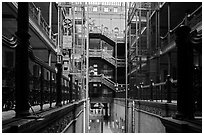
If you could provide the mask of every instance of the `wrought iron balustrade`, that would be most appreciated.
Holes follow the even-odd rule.
[[[116,66],[116,59],[112,56],[106,51],[99,49],[89,49],[89,56],[92,57],[99,57],[105,60],[111,64],[115,66]]]
[[[171,101],[176,103],[177,101],[177,87],[176,89],[177,80],[174,80],[171,85],[169,92],[168,89],[167,84],[166,82],[156,83],[156,84],[140,86],[138,90],[137,89],[138,99],[142,100],[155,101],[167,102],[168,100],[168,96],[170,96],[169,102],[171,102]]]
[[[43,17],[41,13],[41,10],[35,6],[33,2],[30,2],[29,5],[29,11],[30,17],[32,17],[36,24],[37,24],[41,27],[48,37],[49,37],[50,26],[49,26]],[[50,38],[54,44],[55,46],[57,43],[56,36],[54,34],[52,30],[51,33],[51,38]]]
[[[30,107],[38,105],[40,105],[42,111],[44,103],[45,104],[50,104],[50,108],[52,105],[56,100],[57,96],[56,91],[57,93],[56,86],[56,70],[52,67],[51,67],[46,63],[45,63],[35,56],[34,55],[32,51],[32,50],[31,46],[28,51],[29,53],[29,101]],[[15,66],[11,67],[3,67],[2,82],[2,103],[2,110],[5,111],[13,109],[15,109]],[[70,95],[74,95],[74,99],[76,102],[79,98],[78,89],[80,88],[76,86],[79,84],[72,83],[74,87],[70,93],[69,78],[62,75],[61,79],[62,79],[61,83],[62,89],[62,100],[63,104],[67,103],[70,103],[72,99]],[[7,40],[3,39],[5,43],[6,44],[2,44],[9,47],[14,50],[13,45],[13,41]]]

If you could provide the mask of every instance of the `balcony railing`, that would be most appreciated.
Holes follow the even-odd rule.
[[[102,74],[102,83],[104,84],[113,90],[115,90],[115,82],[112,81],[106,77]]]
[[[142,100],[147,101],[164,102],[168,102],[177,103],[177,80],[174,80],[170,82],[170,87],[167,86],[167,82],[156,83],[156,84],[153,83],[149,85],[142,85],[142,84],[136,87],[137,86],[135,86],[131,88],[130,89],[128,85],[128,96],[129,94],[128,98]],[[121,88],[116,91],[117,92],[116,97],[124,98],[125,87],[125,83]]]
[[[47,23],[43,17],[41,13],[41,10],[34,5],[34,3],[30,2],[29,5],[29,10],[30,18],[31,16],[36,23],[37,24],[41,27],[48,37],[51,37],[51,39],[55,46],[55,48],[57,43],[56,38],[53,32],[51,32],[51,35],[49,35],[50,27]]]
[[[53,69],[37,61],[32,61],[30,58],[29,62],[30,64],[29,69],[30,73],[29,82],[29,102],[31,106],[41,105],[40,106],[42,111],[44,103],[45,104],[50,104],[50,108],[56,101],[56,71]],[[2,101],[2,105],[3,111],[14,109],[15,105],[15,100],[14,96],[15,90],[15,73],[14,68],[9,68],[3,67],[3,79],[2,94],[3,92]],[[62,89],[62,104],[66,104],[72,101],[70,99],[70,94],[71,94],[74,99],[71,99],[76,101],[77,93],[77,89],[74,89],[72,93],[70,91],[68,78],[63,76],[62,79],[62,85],[61,83]],[[74,88],[76,88],[75,84],[73,84]]]
[[[112,81],[105,76],[103,75],[105,74],[99,74],[101,75],[96,75],[90,76],[90,81],[88,82],[99,82],[105,85],[113,90],[115,90],[115,82]]]
[[[90,27],[90,31],[88,32],[93,33],[98,33],[103,35],[115,42],[119,41],[117,42],[123,42],[125,38],[124,39],[125,35],[123,31],[119,31],[119,33],[117,33],[117,36],[115,32],[102,30],[103,28],[95,26],[93,27],[94,26]]]
[[[107,61],[111,64],[115,66],[116,66],[116,61],[114,57],[110,55],[107,51],[96,49],[89,49],[89,56],[92,57],[99,57]]]
[[[184,24],[189,26],[192,30],[194,30],[198,27],[201,27],[202,25],[202,6],[201,6],[194,11],[194,12],[183,18],[183,19],[178,25],[168,32],[166,34],[164,37],[159,37],[161,38],[161,53],[159,52],[160,50],[158,50],[155,48],[156,49],[151,52],[152,55],[160,55],[165,53],[175,47],[175,41],[176,37],[175,34],[175,30],[182,25],[184,25]],[[168,35],[171,38],[169,39],[168,40]]]
[[[40,105],[41,110],[43,110],[43,105],[48,104],[52,107],[53,103],[56,102],[56,72],[54,68],[45,63],[35,56],[34,55],[31,48],[29,48],[29,102],[30,106],[33,106]],[[15,90],[15,67],[3,67],[2,82],[2,110],[4,111],[11,110],[15,108],[15,94],[14,96]],[[73,86],[72,93],[70,91],[69,79],[67,77],[63,76],[62,77],[62,84],[61,82],[62,90],[62,104],[66,104],[71,102],[71,100],[73,100],[77,101],[78,99],[79,94],[77,84],[73,83],[72,86]],[[10,44],[10,40],[5,40],[6,44],[2,44],[9,46],[7,47],[13,46],[12,42],[12,40]]]
[[[168,102],[172,102],[176,103],[177,101],[177,87],[176,89],[177,80],[173,80],[171,86],[172,86],[168,91],[167,84],[168,83],[164,82],[158,83],[150,85],[140,86],[137,92],[139,93],[137,93],[138,95],[138,99],[145,100],[155,101]]]

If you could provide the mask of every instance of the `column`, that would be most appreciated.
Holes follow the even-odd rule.
[[[117,36],[116,36],[115,49],[115,60],[116,64],[115,71],[115,83],[117,83],[117,65],[118,67],[117,62],[117,54],[118,56],[117,51]]]
[[[51,40],[52,34],[52,2],[50,2],[49,7],[49,29],[50,27],[49,32],[49,37]]]
[[[29,111],[30,107],[28,102],[29,92],[29,64],[28,53],[29,41],[30,35],[28,34],[29,26],[29,15],[28,8],[29,6],[27,2],[19,2],[18,5],[18,11],[17,26],[17,30],[16,34],[18,38],[18,46],[16,47],[15,66],[15,91],[16,105],[15,109],[16,115],[16,117],[20,117],[29,115],[30,114]]]
[[[170,42],[170,25],[171,27],[170,21],[171,23],[170,18],[171,20],[170,13],[171,15],[170,8],[171,4],[169,2],[168,5],[168,16],[167,14],[168,20],[168,45]],[[171,52],[169,52],[168,55],[168,75],[171,75]]]
[[[52,78],[52,72],[50,72],[50,77],[49,75],[50,79],[50,94],[49,92],[50,96],[49,94],[50,98],[49,96],[50,100],[49,98],[50,102],[50,109],[52,106],[52,86],[53,88],[52,83],[53,83]]]
[[[193,87],[193,49],[192,45],[190,41],[190,33],[191,29],[187,26],[180,26],[176,31],[176,36],[177,56],[178,73],[177,82],[177,113],[175,117],[175,118],[179,119],[183,119],[187,118],[188,119],[192,119],[194,118],[193,114],[194,114]]]
[[[160,13],[159,6],[158,4],[158,9],[156,11],[156,15],[157,17],[156,18],[157,22],[156,20],[157,24],[156,22],[157,26],[157,35],[156,33],[157,37],[157,41],[156,39],[157,43],[156,42],[157,46],[157,51],[159,51],[159,57],[157,59],[157,73],[156,82],[160,82],[161,80],[161,73],[160,69],[161,71],[160,66],[160,62],[161,64],[160,57],[161,48],[160,41]]]

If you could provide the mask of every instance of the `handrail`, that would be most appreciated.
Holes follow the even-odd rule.
[[[90,33],[98,33],[103,35],[104,36],[105,36],[110,39],[114,42],[116,42],[116,39],[113,37],[115,37],[114,34],[114,33],[107,31],[109,32],[106,32],[97,27],[96,29],[93,28],[92,30],[90,27]],[[119,35],[122,35],[124,33],[119,33]],[[113,36],[111,36],[112,34]]]
[[[101,49],[89,49],[89,53],[91,53],[88,55],[92,56],[93,54],[96,58],[96,55],[98,57],[102,57],[100,58],[104,59],[115,66],[116,66],[116,59],[111,55],[107,52]]]
[[[166,85],[166,82],[159,82],[161,83],[156,83],[152,86],[154,87],[155,86],[159,86]],[[142,88],[147,88],[151,86],[149,85],[146,85],[142,86]],[[173,84],[177,83],[177,80],[173,80],[172,82]]]
[[[36,6],[32,1],[29,5],[30,8],[29,9],[30,12],[32,17],[36,20],[39,26],[41,26],[49,38],[49,34],[50,28],[48,24],[45,20],[43,16],[41,15],[40,10],[40,9],[36,7]],[[54,36],[53,31],[51,31],[51,38],[50,38],[53,43],[56,44],[55,35]]]
[[[102,77],[108,81],[112,84],[115,85],[115,82],[114,82],[106,77],[102,74]]]
[[[163,39],[167,38],[169,33],[169,32],[172,33],[180,26],[185,22],[186,17],[185,16],[182,21],[176,26],[171,30],[168,32],[166,34],[164,37],[160,37]],[[202,8],[202,5],[199,7],[188,16],[187,17],[190,18],[191,17]]]
[[[202,5],[199,7],[188,16],[189,18],[193,16],[195,13],[196,15],[196,11],[197,13],[202,7]]]
[[[40,59],[34,55],[33,51],[31,46],[28,47],[28,52],[30,60],[30,62],[37,66],[41,73],[42,73],[41,69],[45,71],[43,76],[40,75],[34,76],[35,75],[31,73],[35,70],[31,68],[30,70],[33,70],[33,71],[30,72],[29,85],[31,86],[30,91],[30,97],[29,101],[32,106],[35,105],[40,105],[41,109],[43,108],[43,104],[50,102],[50,107],[54,101],[55,103],[56,91],[56,70]],[[13,109],[13,105],[15,104],[13,96],[13,87],[11,90],[7,90],[7,88],[4,88],[4,96],[3,105],[5,110]],[[74,94],[74,90],[73,93],[68,92],[68,90],[70,86],[68,86],[69,78],[63,75],[62,74],[62,78],[63,80],[61,86],[62,84],[62,92],[63,100],[62,98],[63,104],[67,101],[66,103],[70,102],[70,94]],[[17,46],[19,41],[13,40],[14,38],[9,39],[4,36],[2,36],[3,38],[2,37],[4,44],[2,45],[5,45],[11,48],[11,49],[15,49],[16,48],[12,47],[15,42],[16,45],[14,46]],[[49,77],[50,78],[45,77],[45,72],[49,72],[53,75]],[[73,96],[76,100],[78,99],[78,95]],[[7,105],[7,103],[12,103],[12,106]],[[43,95],[44,97],[45,98],[41,99],[42,96],[39,95]],[[41,87],[41,83],[43,84],[43,88]],[[10,94],[8,96],[8,92],[11,92]],[[12,74],[12,77],[14,77],[14,74]],[[64,84],[64,80],[66,81]],[[8,100],[9,102],[6,101]]]

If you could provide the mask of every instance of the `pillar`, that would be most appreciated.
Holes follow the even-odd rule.
[[[116,64],[115,71],[115,82],[117,83],[118,78],[117,80],[118,76],[117,78],[118,75],[117,74],[117,65],[118,67],[117,62],[117,54],[118,56],[117,51],[117,37],[116,37],[115,50],[115,60]]]
[[[171,9],[170,11],[171,7],[171,3],[168,3],[168,10],[167,8],[168,12],[167,16],[168,20],[168,25],[167,23],[168,27],[168,44],[170,44],[170,39],[171,41],[170,37],[171,38],[170,34],[171,26]],[[171,75],[171,52],[169,52],[167,58],[168,56],[168,75]]]
[[[190,41],[190,33],[191,29],[187,26],[180,26],[176,31],[176,36],[177,56],[178,73],[177,84],[177,113],[175,117],[175,118],[180,119],[192,119],[194,118],[193,113],[194,115],[194,110],[193,91],[193,50],[192,45]]]
[[[150,80],[150,101],[153,101],[153,80]]]
[[[50,72],[50,77],[49,75],[50,79],[50,94],[49,92],[50,96],[49,94],[50,98],[49,101],[50,99],[50,109],[52,106],[52,86],[53,88],[52,83],[53,83],[52,78],[52,72]]]
[[[49,71],[49,81],[50,79],[49,84],[50,89],[48,90],[50,90],[49,93],[50,107],[51,109],[52,105],[52,73],[53,72]],[[51,66],[52,60],[51,50],[49,50],[48,53],[48,65]]]
[[[50,2],[49,7],[49,29],[50,27],[49,32],[49,37],[51,40],[52,34],[52,2]]]
[[[18,9],[17,26],[17,30],[16,34],[18,38],[18,46],[16,47],[15,66],[15,92],[16,108],[15,106],[16,117],[20,117],[29,115],[30,114],[29,111],[30,108],[28,99],[29,95],[29,57],[28,53],[29,41],[30,35],[28,34],[29,26],[29,15],[28,8],[29,6],[27,2],[19,2],[18,5]]]
[[[171,75],[171,64],[172,66],[171,62],[172,64],[171,59],[171,52],[169,52],[167,53],[168,65],[168,75]]]
[[[62,102],[61,104],[62,98],[62,88],[61,83],[62,85],[62,78],[61,80],[62,76],[62,64],[57,63],[56,65],[57,69],[56,79],[57,93],[56,106],[62,106]]]
[[[171,86],[172,88],[171,76],[169,75],[167,75],[166,83],[167,95],[167,103],[171,103]]]

